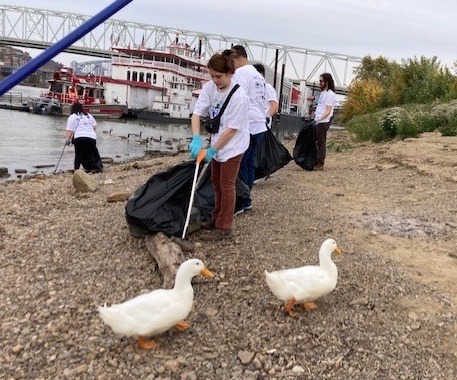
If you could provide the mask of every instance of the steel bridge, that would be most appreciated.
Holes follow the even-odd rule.
[[[106,59],[73,63],[78,70],[94,73],[98,75],[109,75],[110,61],[114,47],[139,47],[163,51],[172,43],[177,41],[200,50],[202,60],[208,59],[212,54],[238,44],[245,46],[251,61],[261,62],[271,69],[270,76],[276,71],[276,79],[283,72],[285,77],[303,86],[315,85],[320,73],[329,72],[333,75],[337,88],[343,93],[353,78],[353,70],[362,62],[360,57],[280,44],[181,29],[113,19],[109,19],[86,35],[66,50],[65,52]],[[60,11],[4,5],[0,5],[0,44],[27,48],[46,49],[88,20],[91,16]]]

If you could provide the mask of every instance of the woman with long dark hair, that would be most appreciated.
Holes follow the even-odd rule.
[[[196,158],[204,147],[200,132],[201,117],[209,116],[213,123],[219,119],[218,127],[208,129],[211,139],[210,146],[206,151],[205,161],[211,162],[211,178],[215,194],[215,208],[210,221],[202,225],[202,228],[212,230],[202,239],[209,241],[231,238],[236,199],[236,182],[243,154],[249,146],[248,114],[249,108],[249,99],[244,90],[231,79],[235,69],[234,63],[230,49],[211,57],[207,64],[212,80],[206,83],[203,87],[194,108],[191,120],[192,125],[193,139],[189,146],[191,158]]]
[[[103,171],[103,166],[96,144],[96,122],[93,116],[83,111],[82,103],[76,102],[71,105],[71,113],[67,120],[66,131],[66,144],[69,145],[72,141],[76,149],[75,150],[74,170],[78,170],[82,164],[86,171],[95,173]]]

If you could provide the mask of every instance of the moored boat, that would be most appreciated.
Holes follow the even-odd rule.
[[[172,123],[188,123],[199,92],[204,83],[211,79],[206,64],[200,53],[201,48],[192,48],[188,45],[176,41],[167,47],[165,51],[149,49],[142,46],[134,48],[124,48],[116,47],[112,49],[119,54],[113,54],[111,65],[112,73],[111,78],[104,78],[107,96],[112,101],[117,100],[128,104],[129,114],[138,118],[152,121]]]
[[[71,105],[78,100],[83,106],[83,110],[90,113],[95,117],[116,118],[120,118],[123,114],[127,114],[127,106],[116,102],[107,102],[105,98],[105,88],[103,84],[96,80],[95,76],[84,77],[76,76],[71,68],[63,67],[55,72],[52,79],[48,80],[50,84],[49,90],[43,92],[40,97],[32,105],[32,111],[37,114],[54,115],[62,115],[66,116],[70,115]]]

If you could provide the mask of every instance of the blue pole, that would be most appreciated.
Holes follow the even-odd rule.
[[[0,96],[22,81],[58,54],[74,43],[100,24],[124,7],[133,0],[116,0],[116,1],[91,18],[65,37],[47,49],[35,58],[30,61],[15,72],[0,82]]]

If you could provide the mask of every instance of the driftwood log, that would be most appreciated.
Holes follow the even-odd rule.
[[[145,240],[146,246],[152,256],[156,260],[160,272],[161,272],[163,280],[163,288],[168,289],[173,288],[177,269],[184,260],[183,252],[180,246],[162,233],[160,232],[154,235],[146,235]]]

